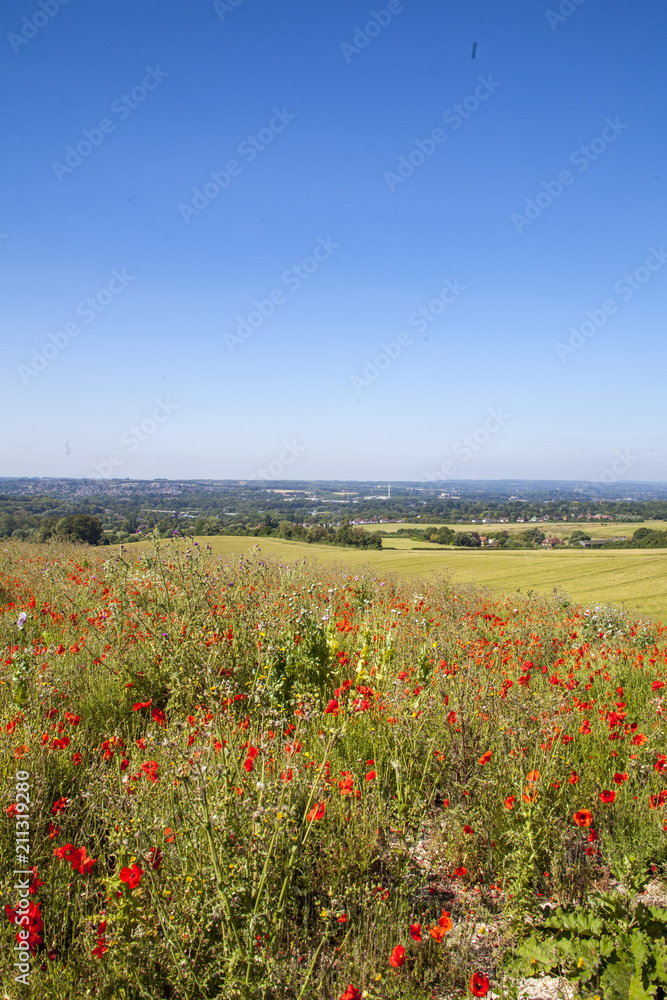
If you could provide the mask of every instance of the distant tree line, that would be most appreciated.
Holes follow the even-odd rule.
[[[410,538],[414,540],[458,547],[480,547],[482,543],[482,537],[479,532],[455,531],[448,526],[434,528],[427,528],[423,530],[407,529],[398,529],[396,535]],[[490,530],[486,536],[489,540],[494,538],[497,548],[518,549],[534,548],[539,547],[546,536],[539,528],[530,528],[512,535],[507,530]]]
[[[482,543],[482,535],[477,531],[467,532],[454,530],[445,526],[423,529],[399,529],[395,534],[399,537],[408,537],[414,540],[458,547],[480,547]],[[490,541],[494,541],[494,548],[501,548],[510,550],[519,549],[535,549],[540,547],[547,536],[540,528],[532,527],[513,534],[504,529],[497,530],[489,527],[485,537]],[[568,539],[569,545],[577,547],[582,540],[590,540],[591,535],[582,530],[576,528]],[[634,536],[640,535],[648,529],[639,529]],[[628,547],[637,547],[628,542],[622,544]],[[649,532],[649,534],[666,534],[659,532]]]
[[[625,541],[610,542],[605,544],[604,548],[667,548],[667,531],[654,530],[643,527],[634,532],[632,538]]]
[[[211,518],[195,522],[192,530],[195,535],[226,535],[256,537],[272,537],[309,543],[328,544],[368,549],[382,549],[382,535],[378,532],[370,532],[359,526],[352,526],[347,520],[336,526],[316,524],[311,526],[292,522],[285,520],[279,521],[267,514],[259,523],[252,524],[242,523],[222,524],[217,519]]]

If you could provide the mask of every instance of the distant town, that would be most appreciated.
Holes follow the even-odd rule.
[[[562,481],[460,481],[444,484],[400,482],[288,481],[172,480],[0,478],[0,537],[48,538],[63,519],[80,515],[96,518],[104,540],[114,543],[138,540],[156,530],[162,535],[273,534],[285,538],[379,547],[383,526],[410,525],[406,531],[422,530],[429,525],[468,526],[475,545],[502,545],[502,526],[517,525],[565,524],[661,521],[667,518],[667,483],[624,483],[598,484]],[[629,532],[619,531],[618,535],[581,539],[580,544],[628,544]],[[525,543],[555,547],[562,542],[550,533]]]

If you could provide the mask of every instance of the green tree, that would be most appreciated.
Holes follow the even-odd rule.
[[[545,539],[545,535],[538,527],[533,527],[520,532],[519,532],[517,537],[527,542],[532,545],[538,545]]]
[[[496,540],[498,547],[504,547],[510,539],[510,534],[506,530],[502,530],[489,537],[491,537]]]
[[[475,547],[479,547],[481,543],[479,536],[468,532],[458,532],[454,534],[453,543],[456,546]]]
[[[56,527],[56,534],[63,539],[74,542],[82,542],[94,545],[99,544],[102,536],[102,527],[98,518],[91,515],[77,514],[65,517],[59,520]]]

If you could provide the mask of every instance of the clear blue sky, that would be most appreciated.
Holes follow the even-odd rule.
[[[3,144],[0,216],[2,475],[20,475],[165,477],[248,478],[271,462],[282,478],[424,479],[439,470],[448,478],[551,478],[667,480],[664,440],[665,298],[667,255],[665,133],[667,12],[661,0],[519,0],[503,5],[494,0],[218,0],[68,0],[5,0],[0,13]]]

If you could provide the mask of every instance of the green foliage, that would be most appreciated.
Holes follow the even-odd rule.
[[[540,972],[565,979],[576,985],[580,994],[585,997],[602,996],[606,1000],[648,1000],[667,988],[667,911],[635,901],[629,890],[638,888],[638,880],[630,879],[630,886],[618,886],[621,891],[589,894],[586,907],[565,906],[550,910],[549,915],[535,926],[532,935],[517,948],[515,957],[507,965],[511,972],[526,976]]]
[[[93,545],[99,544],[102,536],[102,527],[98,518],[90,515],[76,514],[60,519],[57,523],[55,531],[58,537],[66,541],[87,543]]]
[[[296,704],[306,698],[321,709],[331,695],[333,684],[332,654],[327,635],[322,625],[308,616],[301,616],[296,624],[299,632],[295,635],[284,636],[283,643],[267,667],[258,668],[253,691],[258,696],[266,694],[265,702],[267,709],[285,712],[292,717]]]
[[[518,533],[517,537],[531,545],[537,546],[546,538],[545,534],[537,526],[532,528],[526,529]]]
[[[644,528],[640,528],[633,533],[632,542],[632,547],[653,548],[662,548],[667,547],[667,532]]]
[[[633,534],[632,538],[624,541],[611,541],[605,544],[604,548],[643,549],[660,549],[667,548],[667,531],[656,530],[643,527],[636,530]]]
[[[455,546],[476,547],[482,546],[479,536],[475,533],[465,532],[458,532],[454,534],[453,543]]]
[[[511,537],[508,531],[504,530],[491,532],[489,537],[495,539],[499,547],[504,547]]]
[[[415,540],[421,540],[442,545],[447,545],[452,544],[455,534],[453,530],[447,526],[435,527],[427,528],[423,531],[401,531],[400,534],[407,534]]]

